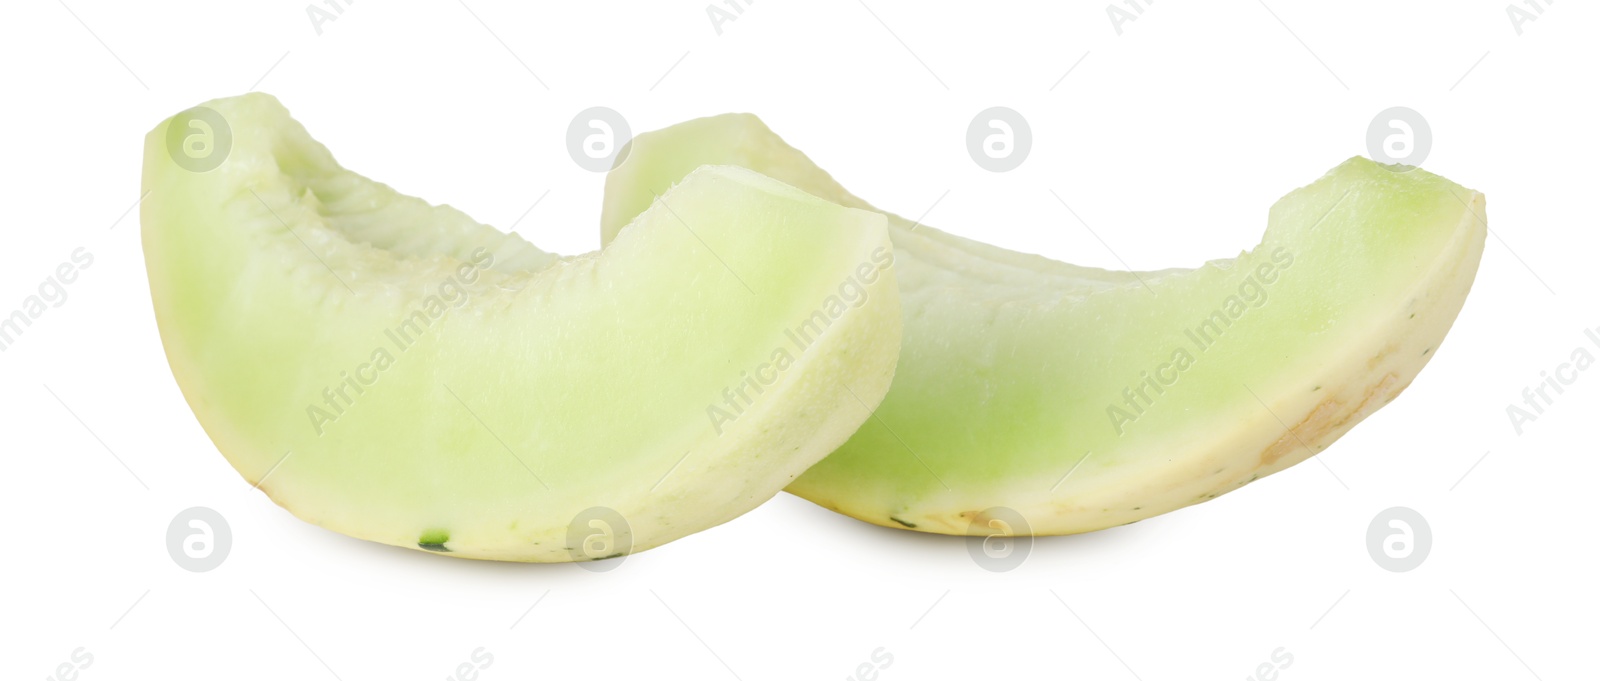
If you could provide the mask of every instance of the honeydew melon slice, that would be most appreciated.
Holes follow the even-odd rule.
[[[1463,304],[1476,272],[1486,233],[1483,196],[1418,168],[1387,167],[1356,157],[1272,206],[1265,238],[1254,250],[1196,268],[1134,273],[1081,267],[985,245],[889,216],[907,329],[895,383],[875,416],[851,440],[787,489],[820,505],[883,526],[959,535],[1020,514],[1022,533],[1071,534],[1125,524],[1216,497],[1315,455],[1406,387],[1433,355]],[[747,167],[843,205],[871,209],[751,115],[733,114],[692,121],[633,138],[626,163],[609,174],[602,234],[611,236],[661,190],[699,163],[726,163]]]
[[[344,169],[269,95],[216,100],[158,125],[145,140],[143,242],[156,317],[173,375],[206,432],[241,475],[302,520],[363,539],[468,558],[547,562],[594,559],[655,546],[727,521],[765,501],[852,434],[886,393],[895,365],[902,324],[883,216],[836,206],[745,169],[724,167],[695,170],[600,252],[562,259],[475,221],[451,207],[429,205]],[[189,123],[203,110],[215,111],[233,135],[223,163],[202,173],[173,161],[206,142],[168,143],[220,127]]]

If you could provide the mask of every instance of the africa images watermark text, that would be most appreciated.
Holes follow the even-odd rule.
[[[1586,370],[1595,364],[1596,357],[1586,346],[1578,345],[1569,354],[1568,360],[1547,371],[1540,371],[1540,380],[1533,386],[1524,387],[1522,394],[1522,404],[1509,403],[1505,409],[1514,432],[1519,436],[1525,432],[1526,425],[1536,421],[1555,405],[1556,399],[1565,393],[1568,386],[1572,386]],[[1600,350],[1600,327],[1585,330],[1584,334],[1589,342]]]
[[[1120,404],[1113,402],[1105,407],[1111,425],[1119,436],[1125,433],[1128,425],[1140,419],[1168,389],[1176,385],[1183,373],[1191,368],[1199,357],[1216,344],[1233,324],[1247,315],[1250,310],[1264,306],[1269,300],[1268,288],[1279,280],[1281,272],[1290,268],[1294,262],[1294,254],[1284,247],[1278,247],[1270,254],[1270,262],[1261,262],[1248,272],[1234,294],[1227,296],[1220,307],[1213,310],[1195,327],[1184,329],[1184,335],[1195,351],[1181,345],[1172,350],[1169,360],[1158,365],[1151,371],[1140,371],[1138,381],[1122,390]]]
[[[494,256],[483,247],[471,252],[469,259],[458,266],[453,275],[439,284],[435,293],[426,297],[395,326],[383,330],[388,345],[381,343],[372,350],[367,361],[354,367],[352,371],[340,371],[338,380],[321,390],[322,404],[308,404],[305,409],[311,426],[319,437],[324,433],[327,427],[344,415],[368,389],[377,383],[383,373],[393,366],[397,358],[419,342],[430,330],[433,324],[443,318],[451,309],[464,307],[469,301],[468,287],[477,281],[480,271],[493,266]]]
[[[795,356],[802,353],[821,336],[828,327],[851,307],[858,308],[866,304],[869,285],[878,280],[882,271],[892,266],[895,256],[885,247],[879,247],[870,253],[870,262],[862,262],[839,285],[836,293],[828,296],[820,307],[814,310],[793,328],[783,330],[787,345],[780,345],[771,352],[768,360],[747,371],[740,371],[740,381],[721,390],[721,403],[713,402],[706,407],[707,416],[717,436],[723,434],[726,425],[740,417],[768,387],[776,383],[782,373],[795,363]]]

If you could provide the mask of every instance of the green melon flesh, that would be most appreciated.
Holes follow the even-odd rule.
[[[1477,269],[1486,233],[1483,196],[1422,170],[1385,167],[1357,157],[1275,203],[1263,242],[1250,252],[1190,269],[1135,273],[1081,267],[980,244],[889,215],[905,318],[905,339],[895,383],[877,413],[843,447],[789,486],[789,491],[831,509],[878,525],[957,535],[986,524],[998,506],[1020,513],[1034,534],[1070,534],[1121,525],[1215,497],[1313,456],[1400,392],[1432,357],[1464,302]],[[704,162],[744,166],[846,206],[871,209],[750,115],[726,115],[689,122],[634,138],[625,163],[609,175],[602,228],[609,239],[658,193]]]
[[[601,252],[562,259],[475,221],[453,208],[428,204],[345,170],[271,96],[249,95],[206,103],[232,127],[233,146],[222,166],[197,174],[175,164],[166,147],[168,120],[147,135],[144,166],[143,243],[156,316],[172,372],[201,424],[234,467],[278,503],[310,523],[363,539],[468,558],[547,562],[607,557],[570,543],[569,525],[589,508],[604,507],[623,517],[628,528],[576,524],[601,547],[631,529],[632,550],[646,549],[732,519],[769,498],[851,435],[888,391],[902,328],[890,247],[882,215],[839,207],[742,168],[698,169],[641,214]]]

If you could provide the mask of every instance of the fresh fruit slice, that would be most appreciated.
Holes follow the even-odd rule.
[[[790,486],[789,491],[836,511],[879,525],[955,535],[1019,513],[1033,534],[1070,534],[1125,524],[1215,497],[1312,456],[1399,393],[1430,359],[1461,308],[1477,269],[1486,232],[1482,195],[1421,170],[1385,167],[1357,157],[1274,204],[1262,245],[1234,259],[1212,261],[1196,269],[1135,273],[1079,267],[977,243],[890,216],[907,334],[895,383],[874,417],[849,442]],[[724,163],[745,166],[844,205],[870,209],[750,115],[725,115],[686,123],[634,138],[626,163],[608,176],[603,231],[607,238],[698,163]]]
[[[278,503],[309,522],[359,538],[469,558],[548,562],[589,559],[651,547],[728,521],[769,498],[853,433],[888,390],[901,338],[898,295],[883,216],[826,202],[744,169],[724,167],[693,171],[599,253],[560,259],[445,206],[433,206],[347,171],[268,95],[215,100],[161,124],[146,138],[142,237],[156,315],[172,371],[201,424],[234,467]],[[187,158],[208,149],[227,158],[209,171]]]

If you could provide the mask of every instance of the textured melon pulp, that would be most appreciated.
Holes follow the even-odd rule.
[[[234,140],[224,163],[205,173],[175,165],[166,145],[171,118],[148,134],[144,165],[143,241],[155,312],[170,365],[190,406],[219,449],[243,476],[301,519],[354,537],[461,557],[547,562],[602,558],[571,539],[607,533],[595,546],[618,542],[638,551],[725,522],[771,497],[855,431],[888,389],[901,339],[899,306],[884,217],[826,202],[744,169],[702,168],[660,198],[601,252],[562,259],[451,209],[427,204],[345,170],[271,96],[251,95],[207,102],[230,126]],[[597,506],[607,527],[591,526]]]
[[[1312,456],[1404,389],[1434,353],[1464,302],[1478,265],[1486,231],[1482,196],[1423,170],[1385,167],[1358,157],[1275,203],[1262,244],[1238,257],[1188,269],[1134,273],[1081,267],[984,245],[890,216],[906,328],[896,381],[877,413],[850,441],[791,485],[789,491],[836,511],[880,525],[960,535],[1006,508],[1020,514],[1035,534],[1068,534],[1121,525],[1218,496]],[[846,206],[871,209],[750,115],[726,115],[689,122],[634,138],[625,163],[608,176],[603,228],[606,239],[698,163],[744,166]]]

